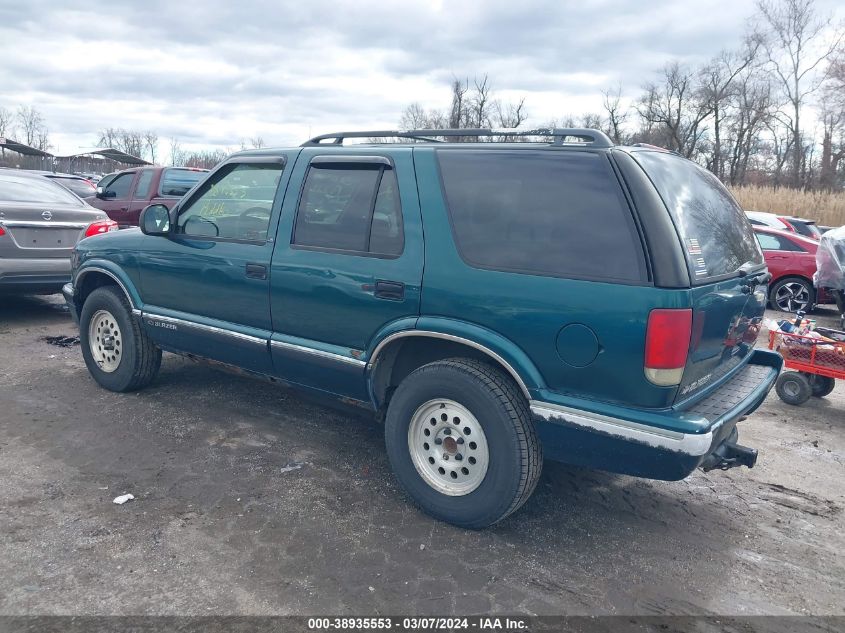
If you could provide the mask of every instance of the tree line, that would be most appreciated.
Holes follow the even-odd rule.
[[[692,66],[671,60],[635,95],[625,95],[619,86],[602,90],[601,111],[563,115],[538,127],[585,127],[602,129],[617,144],[647,143],[670,149],[707,167],[726,183],[737,185],[753,183],[808,189],[840,190],[845,184],[845,52],[843,27],[818,13],[813,0],[757,0],[756,11],[738,47],[723,50],[702,66]],[[478,79],[454,79],[451,85],[451,101],[445,109],[425,109],[418,103],[409,104],[399,118],[403,129],[433,129],[489,127],[516,128],[527,119],[525,98],[509,103],[496,99],[487,74]],[[814,111],[815,121],[807,123],[809,109]],[[477,139],[454,137],[454,141]]]

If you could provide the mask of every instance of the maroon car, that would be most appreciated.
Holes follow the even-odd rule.
[[[818,303],[828,303],[830,299],[824,290],[815,290],[813,283],[813,276],[816,270],[816,252],[820,242],[790,231],[780,230],[755,225],[753,228],[764,255],[765,261],[772,277],[769,287],[769,301],[772,308],[788,312],[809,311]]]
[[[145,167],[128,169],[117,174],[103,187],[96,187],[96,197],[87,201],[93,206],[103,211],[122,228],[137,226],[141,210],[152,203],[162,204],[169,208],[173,206],[199,181],[203,179],[208,170],[195,168],[169,167]]]

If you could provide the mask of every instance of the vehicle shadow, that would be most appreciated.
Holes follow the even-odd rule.
[[[72,323],[68,309],[61,295],[28,295],[0,294],[0,328],[10,327],[23,324],[49,325],[56,323],[67,322],[70,326]]]

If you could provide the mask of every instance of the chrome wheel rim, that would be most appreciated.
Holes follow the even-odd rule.
[[[119,367],[122,356],[122,334],[114,316],[106,310],[98,310],[90,319],[88,332],[89,346],[93,359],[101,370],[107,373],[112,373]]]
[[[789,312],[795,312],[806,309],[810,301],[810,293],[804,284],[796,282],[789,282],[779,287],[776,292],[775,297],[775,303],[781,310]]]
[[[439,492],[449,496],[460,496],[468,494],[477,489],[484,479],[489,465],[489,450],[484,432],[479,422],[469,410],[457,402],[446,399],[435,399],[427,402],[420,406],[413,415],[408,429],[408,447],[415,468],[426,483]]]

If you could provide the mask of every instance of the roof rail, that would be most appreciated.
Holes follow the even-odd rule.
[[[398,138],[429,142],[440,142],[440,138],[471,137],[523,137],[530,136],[551,137],[553,146],[572,142],[565,139],[570,138],[581,139],[572,144],[584,144],[594,147],[605,148],[614,146],[611,139],[600,130],[585,128],[543,128],[524,130],[515,129],[463,128],[461,129],[429,129],[378,131],[359,131],[330,133],[317,136],[304,143],[302,147],[331,144],[342,145],[345,139],[354,138]]]

